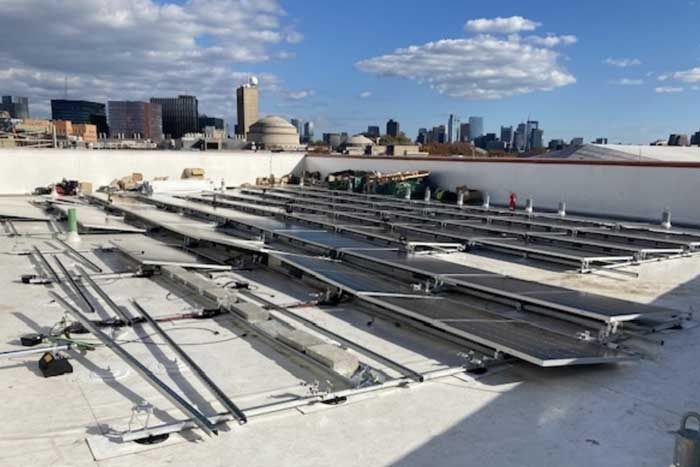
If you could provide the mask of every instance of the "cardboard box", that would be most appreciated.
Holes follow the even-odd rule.
[[[181,179],[204,179],[205,172],[204,169],[200,168],[185,168],[182,173]]]
[[[92,183],[88,182],[80,182],[79,185],[79,189],[81,193],[86,194],[92,194],[93,190]]]

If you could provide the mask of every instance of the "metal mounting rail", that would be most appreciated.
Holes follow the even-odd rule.
[[[94,313],[96,312],[96,310],[80,287],[62,262],[58,257],[54,257],[55,262],[56,262],[61,270],[68,280],[73,289],[77,292],[78,295],[87,306],[87,312]]]
[[[134,319],[123,309],[117,305],[105,291],[79,266],[76,265],[76,268],[81,275],[81,279],[85,280],[90,286],[107,304],[117,316],[127,324],[132,324]]]
[[[103,272],[103,269],[101,268],[92,261],[86,257],[81,253],[63,240],[58,238],[56,240],[65,248],[68,250],[80,260],[84,264],[96,272],[101,273]]]
[[[59,303],[99,340],[110,349],[149,383],[155,389],[179,409],[208,435],[218,435],[218,430],[209,420],[209,419],[175,392],[120,345],[95,326],[95,324],[59,295],[51,290],[49,294]]]
[[[422,382],[424,379],[423,375],[401,364],[356,343],[319,325],[314,322],[287,309],[255,294],[243,291],[239,291],[236,293],[258,301],[289,318],[299,322],[330,338],[335,340],[352,349],[382,363],[417,382]]]
[[[200,381],[241,425],[247,422],[247,417],[243,411],[208,377],[202,368],[198,366],[180,346],[176,344],[160,326],[140,304],[136,300],[132,300],[132,303],[137,310],[154,329],[158,334],[167,344],[185,363],[190,368]]]
[[[416,383],[408,378],[397,378],[383,383],[365,387],[349,389],[326,393],[319,393],[279,402],[253,407],[248,410],[249,418],[260,417],[304,406],[310,406],[320,402],[333,400],[344,397],[348,398],[395,388],[409,387]],[[173,422],[168,422],[157,426],[125,432],[120,435],[120,442],[128,442],[191,429],[195,427],[191,420],[181,420]],[[424,380],[428,381],[453,375],[464,373],[465,367],[452,367],[444,369],[430,371],[422,374]],[[229,413],[220,413],[208,418],[212,423],[217,424],[231,420]]]
[[[27,355],[31,355],[44,352],[54,352],[62,350],[69,350],[72,346],[69,344],[63,344],[59,345],[55,345],[50,347],[37,347],[29,349],[24,349],[0,352],[0,358],[5,358],[22,357]]]
[[[10,236],[20,236],[20,235],[16,228],[12,222],[12,221],[8,219],[3,222],[7,225],[10,232]]]
[[[61,280],[56,272],[46,259],[39,249],[35,246],[32,247],[34,253],[48,272],[53,278],[55,282],[60,284]]]

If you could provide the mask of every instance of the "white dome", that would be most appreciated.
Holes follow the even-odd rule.
[[[266,116],[251,125],[248,136],[248,140],[262,146],[269,147],[295,147],[299,145],[299,135],[296,128],[284,119],[277,116]]]
[[[252,86],[258,86],[258,78],[255,76],[251,76],[249,79],[249,84]]]
[[[348,138],[345,144],[349,146],[368,146],[375,145],[373,141],[361,134],[358,134]]]

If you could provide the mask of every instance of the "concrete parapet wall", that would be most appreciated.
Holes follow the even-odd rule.
[[[255,178],[269,175],[282,176],[299,169],[305,154],[300,152],[280,153],[241,151],[201,152],[173,151],[101,150],[81,150],[10,148],[0,150],[0,194],[12,194],[29,193],[36,187],[56,182],[64,178],[91,182],[95,188],[109,183],[114,179],[136,172],[142,173],[145,179],[151,179],[157,176],[167,176],[173,179],[179,179],[184,168],[199,167],[205,169],[205,176],[218,182],[223,178],[228,186],[255,182]]]
[[[516,192],[519,205],[524,205],[528,197],[534,199],[534,209],[556,210],[560,201],[566,201],[568,212],[573,212],[660,221],[662,211],[667,207],[671,209],[674,223],[700,225],[700,164],[663,162],[655,163],[608,163],[592,161],[559,161],[472,159],[409,157],[354,157],[309,155],[305,160],[305,170],[318,171],[324,176],[332,172],[348,169],[359,170],[373,170],[386,173],[408,170],[430,170],[433,179],[440,187],[452,189],[461,185],[488,192],[493,204],[507,204],[510,192]]]

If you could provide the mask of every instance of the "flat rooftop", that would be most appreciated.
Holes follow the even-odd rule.
[[[173,428],[188,418],[130,365],[91,334],[70,333],[71,350],[65,351],[74,372],[45,379],[37,365],[41,353],[0,358],[3,426],[0,430],[1,465],[230,465],[429,465],[656,466],[670,464],[680,417],[696,409],[700,375],[696,370],[700,331],[690,317],[700,295],[700,257],[692,251],[581,272],[579,267],[474,244],[470,251],[447,250],[448,239],[430,240],[418,231],[403,230],[401,242],[427,245],[428,251],[410,253],[412,273],[401,264],[393,271],[359,266],[355,259],[370,256],[366,242],[390,259],[400,236],[358,221],[369,214],[361,204],[349,199],[343,210],[327,206],[328,216],[313,213],[312,197],[297,196],[292,210],[282,208],[270,191],[244,188],[217,194],[138,196],[96,195],[92,198],[1,197],[4,233],[0,238],[2,302],[2,351],[20,351],[19,337],[33,332],[52,336],[76,318],[50,294],[56,294],[87,317],[158,379],[209,418],[226,410],[150,323],[114,326],[115,312],[84,276],[88,276],[128,316],[137,317],[140,305],[249,419],[244,425],[232,420],[217,425],[219,435],[209,436],[202,430]],[[495,347],[448,333],[450,325],[488,320],[523,324],[629,358],[594,364],[561,364],[550,368],[498,350],[512,335],[491,335]],[[516,283],[552,287],[534,294],[552,306],[547,315],[501,301],[457,290],[479,277],[496,277]],[[502,318],[440,317],[437,330],[382,306],[402,297],[427,303],[416,313],[431,313],[438,298]],[[608,316],[623,317],[639,303],[656,318],[614,323],[565,313],[559,303],[574,290],[594,295],[580,295],[580,309],[593,297],[607,305]],[[280,340],[280,326],[293,327],[336,349],[325,365],[305,347],[300,353]],[[125,440],[131,434],[165,427],[170,436],[154,445]],[[65,214],[77,202],[80,242],[67,243]],[[263,306],[270,316],[261,322],[236,313],[241,300]],[[597,244],[584,243],[581,251],[590,256],[617,240],[596,238]],[[647,243],[653,233],[642,230],[632,248],[667,250]],[[350,356],[361,363],[352,376],[339,367]],[[666,310],[678,325],[662,326],[669,316],[656,319],[658,310]],[[22,275],[34,275],[48,283],[23,284]],[[426,291],[430,277],[447,281]],[[561,254],[562,247],[545,243],[540,247]],[[60,282],[52,278],[40,256],[54,269]],[[352,217],[331,219],[330,212],[344,212]],[[223,310],[235,311],[202,316],[202,311]],[[597,333],[614,331],[609,343]],[[407,377],[402,371],[422,376],[423,382]],[[408,225],[399,215],[389,222]]]

